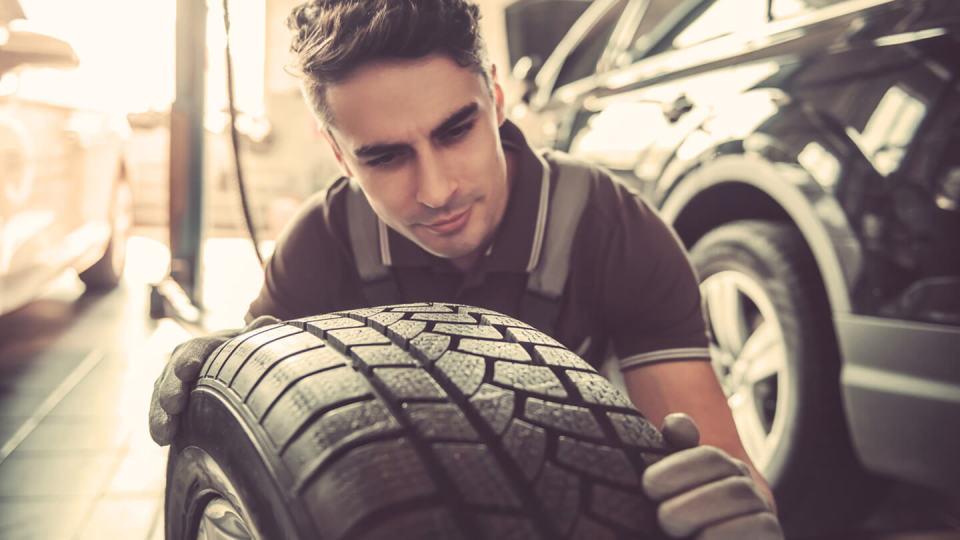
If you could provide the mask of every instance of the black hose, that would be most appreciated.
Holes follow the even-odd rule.
[[[264,260],[259,248],[259,244],[249,205],[240,157],[239,136],[236,125],[236,110],[234,98],[234,87],[232,63],[230,48],[230,28],[228,0],[223,0],[224,23],[226,43],[226,72],[230,123],[230,132],[234,158],[237,181],[243,213],[248,233],[253,245],[254,250],[261,267],[264,267]]]

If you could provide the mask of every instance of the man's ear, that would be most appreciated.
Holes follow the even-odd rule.
[[[502,88],[499,83],[497,77],[496,64],[491,64],[490,71],[490,83],[492,87],[493,95],[495,103],[498,125],[502,126],[506,118],[504,111],[504,94]]]
[[[352,172],[349,166],[344,159],[342,151],[337,140],[329,126],[324,126],[321,131],[324,138],[333,152],[344,176],[348,177],[352,177]]]

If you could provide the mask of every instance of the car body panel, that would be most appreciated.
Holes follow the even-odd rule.
[[[111,234],[111,206],[116,182],[122,179],[124,131],[111,114],[68,105],[69,97],[62,100],[51,99],[51,94],[69,95],[69,88],[49,88],[58,73],[72,68],[78,63],[69,45],[51,36],[29,30],[20,20],[1,27],[10,36],[0,49],[0,168],[0,314],[16,309],[41,293],[51,281],[66,269],[84,270],[99,260],[106,250]]]
[[[835,323],[846,338],[841,341],[841,351],[845,359],[841,375],[846,413],[854,447],[862,463],[871,470],[895,477],[908,479],[955,494],[960,484],[960,469],[956,462],[960,449],[957,420],[960,415],[960,371],[957,367],[957,353],[960,349],[960,329],[952,326],[846,314],[837,314]]]

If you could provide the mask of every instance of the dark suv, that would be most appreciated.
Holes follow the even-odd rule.
[[[960,1],[947,0],[600,0],[591,4],[544,62],[524,56],[513,72],[527,83],[524,99],[542,131],[531,137],[610,168],[657,207],[688,247],[701,280],[716,367],[748,452],[774,485],[789,522],[799,509],[846,513],[842,500],[863,499],[861,468],[955,493],[960,485],[960,72]]]

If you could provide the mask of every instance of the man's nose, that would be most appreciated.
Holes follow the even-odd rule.
[[[417,202],[433,209],[445,208],[458,188],[458,182],[454,179],[456,175],[446,170],[442,161],[436,155],[423,155],[420,160],[417,196]]]

